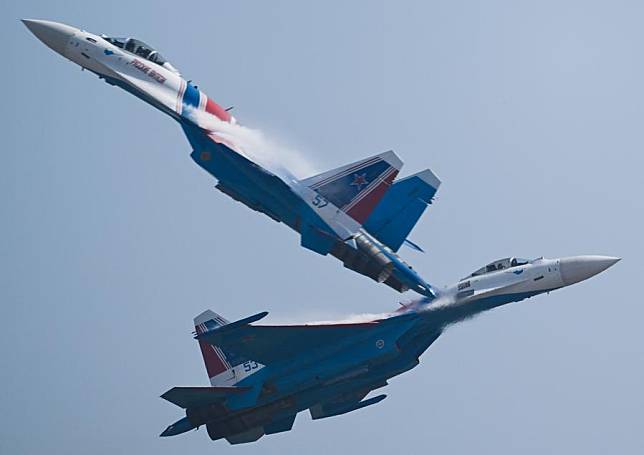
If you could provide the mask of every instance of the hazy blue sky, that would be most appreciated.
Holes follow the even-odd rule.
[[[4,141],[0,171],[0,298],[2,313],[0,320],[0,454],[223,453],[389,453],[568,454],[643,453],[644,307],[640,294],[643,219],[644,5],[639,1],[556,1],[332,2],[270,1],[118,2],[28,0],[1,3],[3,61],[0,81],[7,91],[0,113]],[[156,46],[190,79],[225,106],[234,105],[236,118],[300,150],[324,170],[392,148],[405,160],[404,174],[430,166],[443,181],[437,200],[411,235],[428,253],[405,250],[404,255],[432,284],[445,285],[498,257],[604,254],[624,257],[617,266],[587,282],[521,304],[507,306],[451,329],[422,357],[420,367],[390,382],[387,400],[372,408],[315,423],[301,413],[293,430],[240,448],[209,440],[204,429],[173,438],[157,437],[182,411],[157,397],[173,385],[207,385],[207,378],[191,330],[192,317],[208,307],[232,319],[269,309],[273,321],[297,320],[390,310],[401,298],[396,292],[342,268],[338,262],[299,248],[297,234],[215,191],[215,182],[191,161],[189,146],[177,124],[134,97],[104,83],[44,47],[18,20],[25,17],[57,20],[98,33],[135,36]]]

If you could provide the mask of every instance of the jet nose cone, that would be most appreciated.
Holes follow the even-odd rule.
[[[65,49],[70,39],[79,29],[63,24],[55,22],[43,20],[39,20],[23,19],[22,21],[29,30],[40,40],[49,47],[58,53],[64,55]]]
[[[566,286],[585,280],[605,270],[618,262],[621,258],[605,256],[575,256],[560,259],[560,269],[562,280]]]

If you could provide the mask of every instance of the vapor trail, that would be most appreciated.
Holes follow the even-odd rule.
[[[231,143],[243,154],[253,161],[270,171],[281,177],[300,179],[318,172],[310,159],[304,157],[301,153],[288,147],[272,138],[267,137],[262,131],[250,128],[234,123],[226,122],[207,112],[189,108],[187,115],[201,127],[213,133]]]

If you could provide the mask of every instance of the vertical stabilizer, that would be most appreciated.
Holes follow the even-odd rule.
[[[263,368],[263,365],[201,340],[199,340],[199,345],[210,382],[212,386],[231,386],[235,384]],[[207,310],[194,318],[195,333],[198,335],[208,331],[214,330],[225,325],[230,324],[228,320],[210,310]]]
[[[431,170],[427,169],[413,175],[394,182],[364,224],[364,228],[372,235],[395,251],[399,249],[429,204],[431,204],[441,182]]]
[[[209,344],[203,341],[199,341],[199,345],[207,372],[212,386],[216,385],[216,379],[219,375],[232,368],[227,359],[225,354],[217,347]],[[206,310],[194,319],[195,330],[197,334],[201,334],[209,330],[228,324],[227,320],[210,310]]]
[[[361,224],[366,220],[371,212],[389,188],[402,166],[402,162],[392,150],[384,153],[343,166],[303,180],[302,183],[310,188]]]

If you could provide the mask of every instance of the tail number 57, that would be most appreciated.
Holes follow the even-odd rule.
[[[318,193],[312,201],[312,205],[318,208],[319,209],[324,207],[328,205],[328,200],[319,194]]]

